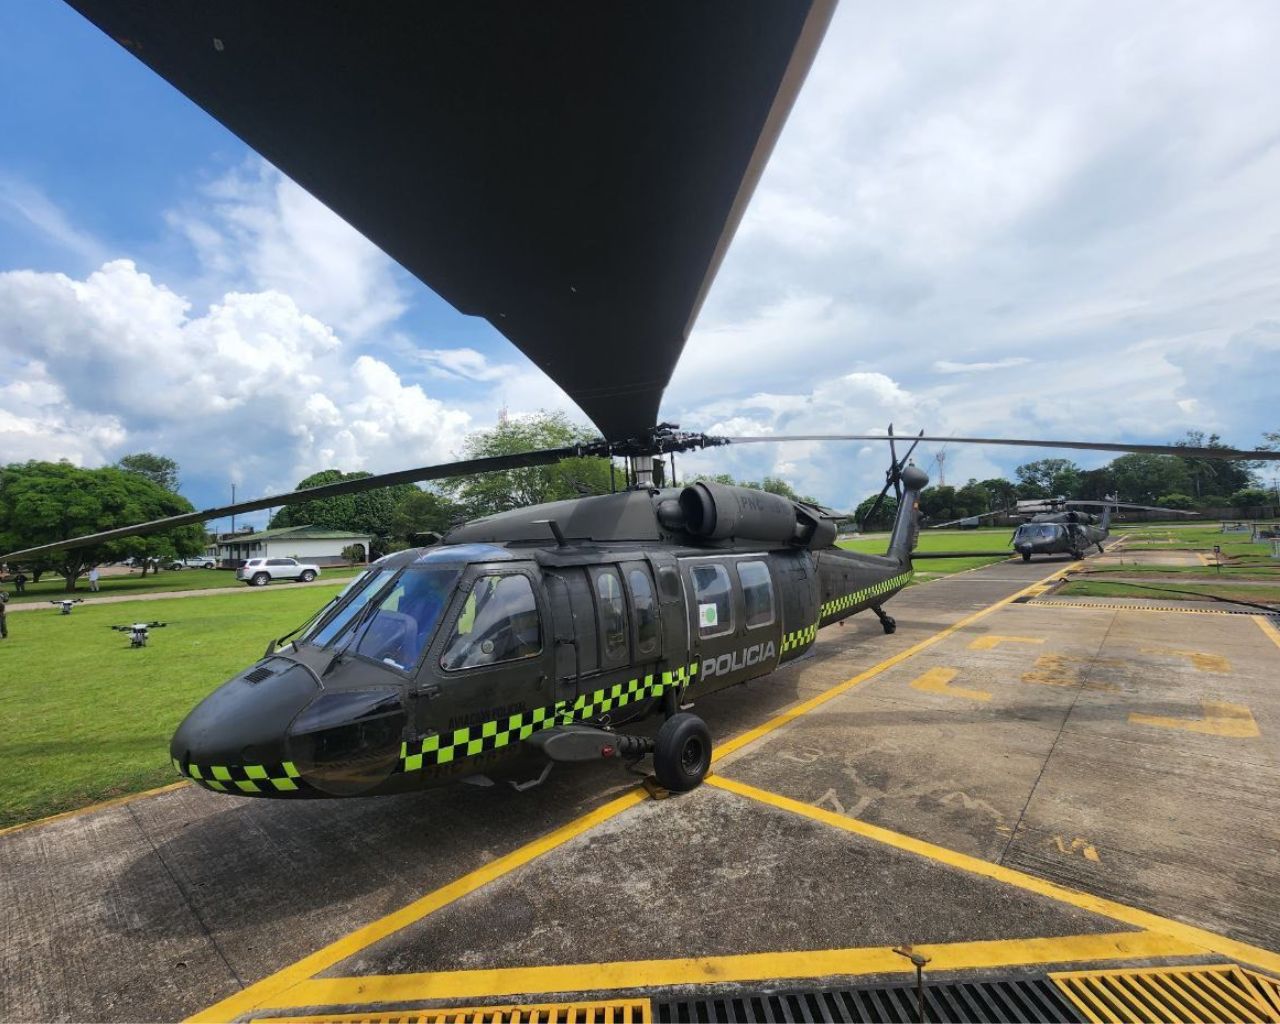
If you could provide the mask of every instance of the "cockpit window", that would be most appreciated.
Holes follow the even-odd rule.
[[[1054,539],[1061,528],[1056,524],[1040,524],[1024,524],[1017,529],[1016,540],[1033,542],[1040,541],[1050,541]]]
[[[377,572],[369,571],[353,580],[335,599],[336,604],[341,605],[342,600],[351,592],[355,592],[354,598],[345,606],[341,608],[311,636],[304,638],[304,642],[323,647],[332,642],[347,626],[364,607],[368,602],[394,575],[396,570],[392,569],[384,569]]]
[[[542,650],[541,626],[536,602],[529,579],[522,575],[485,575],[477,579],[455,623],[441,659],[442,667],[447,670],[459,670],[535,656]]]
[[[407,671],[414,666],[433,635],[460,573],[460,569],[425,569],[411,568],[404,572],[383,599],[362,630],[354,649],[357,654]]]

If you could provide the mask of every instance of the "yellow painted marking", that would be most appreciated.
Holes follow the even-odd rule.
[[[1207,567],[1215,566],[1217,563],[1211,560],[1202,552],[1195,552],[1196,556],[1199,560],[1202,566]]]
[[[1084,670],[1092,667],[1115,668],[1126,668],[1128,663],[1119,659],[1093,658],[1059,654],[1046,654],[1039,657],[1031,670],[1021,675],[1021,682],[1029,684],[1062,687],[1073,687],[1081,683]],[[1088,683],[1086,689],[1115,692],[1119,689],[1111,684],[1096,681]]]
[[[1199,671],[1226,674],[1231,672],[1231,665],[1229,660],[1224,656],[1210,652],[1185,649],[1178,649],[1159,647],[1144,647],[1140,649],[1144,653],[1170,655],[1185,658]]]
[[[1200,719],[1188,719],[1131,713],[1128,717],[1130,723],[1231,738],[1254,738],[1261,735],[1249,708],[1243,705],[1221,702],[1203,701],[1204,717]]]
[[[977,701],[989,701],[992,696],[990,692],[950,686],[950,682],[959,673],[954,668],[936,667],[927,671],[918,677],[910,684],[912,688],[921,691],[941,694],[945,696]]]
[[[1055,577],[1064,570],[1056,570],[1051,575],[960,620],[894,656],[810,699],[795,705],[756,728],[748,731],[723,744],[718,745],[713,755],[713,763],[770,733],[827,702],[936,644],[971,624],[1031,593],[1034,588]],[[1067,567],[1067,571],[1077,567],[1082,563],[1076,562]]]
[[[310,976],[325,970],[344,959],[463,896],[485,885],[647,799],[644,789],[637,787],[593,811],[473,871],[394,912],[372,922],[280,971],[253,984],[188,1019],[192,1021],[222,1022],[266,1006],[310,1005],[310,1001],[280,1003],[280,998]]]
[[[1046,880],[855,819],[849,818],[772,793],[723,776],[712,776],[705,784],[755,800],[982,877],[989,878],[1069,904],[1151,932],[1160,933],[1188,946],[1198,947],[1198,953],[1209,951],[1267,970],[1280,972],[1280,954],[1101,897],[1071,889]]]
[[[255,1018],[250,1024],[376,1024],[505,1024],[535,1024],[554,1021],[611,1024],[650,1024],[653,1019],[651,1000],[646,997],[621,1000],[453,1007],[425,1007],[382,1012],[345,1014],[311,1014],[301,1017],[273,1017]]]
[[[361,928],[189,1018],[190,1021],[220,1021],[237,1017],[260,1007],[298,1004],[272,1002],[308,978],[404,927],[599,824],[647,798],[642,788],[637,789],[535,841]],[[1029,593],[1036,583],[964,618],[860,674],[808,700],[795,705],[762,724],[717,747],[713,762],[755,741],[830,700],[937,643],[961,629]],[[1059,569],[1045,580],[1058,576]]]
[[[1251,617],[1268,638],[1280,649],[1280,632],[1273,623],[1263,616],[1256,615]]]
[[[845,949],[815,950],[585,964],[334,978],[313,978],[290,990],[291,1005],[356,1005],[364,1003],[469,998],[504,994],[591,991],[876,974],[914,974],[913,965],[887,947],[858,947]],[[1109,934],[914,945],[915,950],[931,958],[930,971],[995,968],[1008,966],[1152,957],[1197,955],[1201,948],[1168,936],[1149,932],[1123,932]]]
[[[1241,612],[1215,609],[1189,608],[1173,606],[1153,606],[1149,607],[1115,604],[1092,603],[1052,599],[1054,600],[1027,602],[1031,606],[1042,608],[1059,608],[1166,613],[1171,612],[1183,614],[1210,615],[1241,615]]]
[[[1093,862],[1100,862],[1100,857],[1095,847],[1085,839],[1076,836],[1068,843],[1064,836],[1055,836],[1055,843],[1059,852],[1069,855],[1080,852],[1084,858]]]
[[[1042,644],[1046,641],[1042,638],[989,634],[974,639],[968,646],[973,650],[988,650],[997,648],[1001,643]]]
[[[1232,964],[1129,968],[1050,973],[1050,977],[1067,998],[1091,1021],[1100,1024],[1124,1021],[1193,1021],[1250,1022],[1256,1024],[1280,1020],[1252,979],[1257,977]]]
[[[172,791],[190,785],[187,780],[181,780],[164,786],[141,792],[127,795],[35,820],[14,825],[0,829],[1,836],[93,813]]]

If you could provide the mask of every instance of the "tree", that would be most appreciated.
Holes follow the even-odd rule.
[[[1109,466],[1119,495],[1123,500],[1154,505],[1160,495],[1174,493],[1188,493],[1191,489],[1190,475],[1182,458],[1173,456],[1135,453],[1118,457]]]
[[[1086,500],[1101,500],[1116,493],[1117,487],[1115,476],[1110,466],[1105,466],[1101,468],[1081,471],[1077,497]]]
[[[996,511],[1011,508],[1017,503],[1017,489],[1014,484],[1003,478],[992,478],[982,481],[979,485],[987,494],[987,505],[985,511]]]
[[[270,519],[270,528],[305,526],[315,526],[335,530],[371,534],[373,554],[385,552],[385,542],[394,532],[395,511],[399,504],[420,491],[413,483],[405,483],[357,493],[310,500],[283,508]],[[362,479],[373,474],[361,471],[346,473],[336,469],[329,469],[313,474],[298,483],[297,490],[350,480]]]
[[[1019,484],[1017,489],[1019,497],[1029,499],[1063,496],[1072,497],[1079,487],[1081,470],[1073,461],[1060,458],[1048,458],[1018,466],[1015,471]]]
[[[84,470],[67,463],[30,462],[6,466],[0,474],[0,549],[9,550],[32,547],[193,511],[192,504],[140,474],[111,467]],[[199,554],[205,543],[204,529],[199,523],[142,538],[130,538],[55,553],[42,559],[42,565],[52,565],[65,579],[67,592],[74,592],[77,577],[90,567],[143,551],[171,557]]]
[[[1270,506],[1273,502],[1273,492],[1269,490],[1260,488],[1246,488],[1233,493],[1229,499],[1230,505],[1239,508],[1263,506]]]
[[[441,488],[462,506],[469,519],[536,504],[611,492],[610,460],[601,457],[571,458],[549,466],[529,467],[456,478],[441,482]],[[563,447],[589,440],[596,436],[592,429],[571,423],[563,413],[541,412],[532,416],[506,420],[491,430],[474,433],[464,441],[462,458],[468,459],[515,454],[538,449]]]
[[[414,534],[429,532],[444,535],[462,516],[462,509],[447,497],[430,490],[414,489],[414,493],[404,497],[394,510],[390,521],[392,537],[408,541]]]
[[[957,518],[962,517],[976,516],[989,510],[989,495],[986,489],[974,479],[970,479],[965,485],[956,492],[956,505],[959,512]]]
[[[868,497],[858,505],[854,513],[854,517],[860,529],[864,531],[889,529],[897,516],[898,502],[894,494],[886,494],[874,519],[866,519],[877,499],[876,494]]]
[[[1194,457],[1181,457],[1192,484],[1192,492],[1198,499],[1207,493],[1226,494],[1247,488],[1255,482],[1254,471],[1258,466],[1258,462],[1242,462]],[[1206,439],[1202,431],[1187,431],[1185,439],[1173,443],[1178,447],[1229,448],[1215,432]]]
[[[140,475],[152,481],[167,491],[178,493],[180,485],[178,464],[172,459],[164,456],[144,452],[124,456],[116,464],[119,469]]]
[[[1166,508],[1178,510],[1188,510],[1194,508],[1195,504],[1195,500],[1188,495],[1175,493],[1161,495],[1157,502],[1158,505]]]

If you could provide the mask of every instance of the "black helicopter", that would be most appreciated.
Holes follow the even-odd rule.
[[[918,496],[928,479],[884,434],[715,437],[655,424],[664,388],[834,9],[830,1],[761,0],[746,11],[737,3],[568,2],[550,9],[513,0],[441,0],[432,5],[182,0],[68,0],[107,34],[216,117],[463,312],[485,317],[561,386],[602,431],[598,442],[413,469],[237,503],[16,552],[14,559],[322,497],[593,455],[629,459],[625,491],[525,509],[461,525],[437,542],[379,560],[295,635],[271,642],[263,658],[215,690],[184,720],[170,744],[175,770],[212,790],[265,797],[334,797],[402,792],[457,779],[505,779],[522,788],[541,781],[555,762],[634,759],[652,752],[658,781],[673,791],[696,787],[710,766],[711,735],[685,705],[704,694],[769,673],[811,651],[818,629],[870,608],[891,633],[883,605],[910,581]],[[663,487],[664,455],[716,445],[786,440],[889,440],[892,458],[884,491],[899,489],[899,510],[885,556],[852,554],[834,546],[836,518],[826,510],[759,491],[708,483]],[[1071,441],[947,438],[947,442],[1169,453],[1217,458],[1280,458],[1280,454]],[[651,714],[666,717],[654,740],[627,728]]]
[[[1160,507],[1120,502],[1112,497],[1099,501],[1058,497],[1019,501],[1015,510],[1002,510],[937,524],[932,529],[956,525],[977,526],[985,518],[1008,516],[1029,516],[1028,520],[1017,527],[1009,542],[1025,563],[1034,555],[1066,555],[1075,560],[1084,558],[1090,547],[1096,546],[1098,553],[1103,553],[1103,542],[1109,537],[1112,511],[1122,508],[1193,517],[1195,513]],[[1099,506],[1104,511],[1099,515],[1080,510]]]

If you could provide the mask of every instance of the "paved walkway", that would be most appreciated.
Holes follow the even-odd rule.
[[[125,594],[101,596],[83,596],[92,592],[78,592],[73,596],[80,597],[85,605],[199,597],[233,594],[262,593],[294,588],[322,586],[326,584],[345,583],[350,577],[327,578],[323,576],[311,583],[273,583],[265,587],[246,586],[175,591],[153,592],[137,594]],[[43,600],[23,603],[8,603],[7,610],[9,614],[31,610],[47,610],[48,606]],[[60,600],[63,595],[49,598],[50,602]]]

